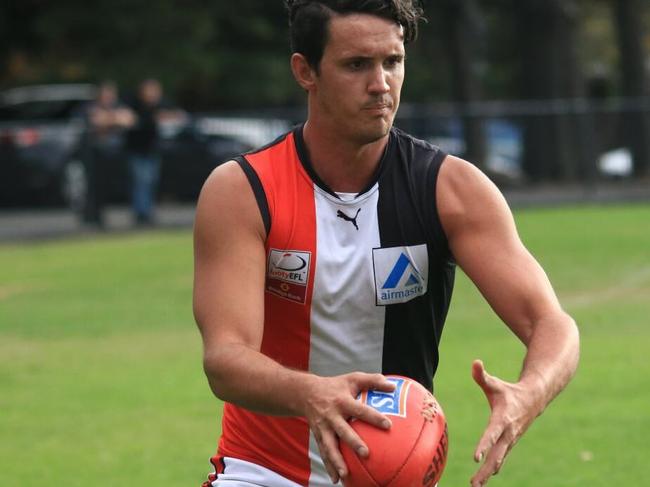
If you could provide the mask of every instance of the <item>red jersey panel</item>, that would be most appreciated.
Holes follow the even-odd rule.
[[[310,335],[310,311],[316,256],[316,244],[313,184],[300,164],[291,133],[283,141],[265,150],[245,156],[257,173],[263,186],[272,219],[272,226],[266,242],[268,274],[265,297],[265,315],[264,332],[261,351],[281,364],[294,369],[308,370]],[[302,485],[308,485],[310,472],[309,447],[309,428],[304,418],[285,418],[260,415],[227,403],[224,408],[223,426],[218,455],[243,459],[262,465]]]

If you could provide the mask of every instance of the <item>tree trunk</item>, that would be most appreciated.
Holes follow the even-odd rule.
[[[463,130],[466,149],[464,157],[481,168],[485,166],[487,155],[487,147],[483,118],[472,112],[472,105],[482,99],[481,83],[479,74],[480,56],[479,49],[482,43],[482,18],[477,2],[473,0],[449,0],[442,3],[442,9],[445,20],[445,38],[447,43],[452,74],[452,93],[453,101],[457,103],[463,124]]]
[[[619,47],[622,78],[622,92],[625,97],[642,97],[648,95],[648,77],[645,71],[645,59],[642,44],[642,17],[641,13],[645,8],[640,0],[615,0],[615,13]],[[650,164],[650,115],[645,111],[635,111],[623,114],[624,139],[633,154],[634,176],[645,176],[649,174]]]
[[[585,163],[584,158],[589,157],[583,149],[579,119],[580,114],[575,113],[573,104],[567,100],[581,96],[583,92],[576,45],[578,10],[575,0],[520,0],[514,4],[517,12],[521,66],[521,92],[524,98],[535,100],[566,100],[562,102],[550,104],[536,114],[527,116],[524,122],[525,141],[524,156],[524,171],[532,181],[576,179],[584,171]]]

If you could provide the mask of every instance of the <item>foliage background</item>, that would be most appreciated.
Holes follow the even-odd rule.
[[[202,0],[66,0],[55,2],[40,0],[11,0],[0,3],[0,87],[42,82],[116,80],[128,91],[143,77],[156,76],[163,80],[171,93],[187,108],[204,110],[293,105],[301,103],[303,97],[289,73],[286,11],[281,0],[206,1]],[[616,29],[620,22],[615,15],[616,3],[631,3],[639,20],[645,57],[650,51],[650,4],[642,0],[483,0],[423,0],[428,23],[422,24],[420,39],[410,48],[405,100],[416,102],[448,100],[454,98],[453,42],[461,43],[472,58],[473,69],[484,99],[509,99],[526,97],[520,40],[530,29],[529,23],[550,14],[571,20],[583,84],[592,78],[604,76],[612,93],[620,92],[620,76]],[[468,34],[453,40],[452,27],[459,18]],[[557,33],[547,26],[543,32],[549,47]],[[532,17],[521,17],[526,8],[533,12]]]

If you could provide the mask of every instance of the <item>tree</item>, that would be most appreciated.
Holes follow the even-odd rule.
[[[144,77],[159,77],[172,95],[178,95],[188,108],[247,107],[284,103],[298,99],[300,93],[292,81],[288,65],[288,47],[285,10],[281,1],[241,0],[234,2],[206,2],[202,0],[158,0],[154,2],[130,0],[68,0],[64,2],[49,2],[42,0],[23,0],[19,2],[1,2],[0,8],[0,83],[4,86],[38,82],[63,82],[96,81],[106,78],[115,79],[122,87],[133,88]],[[22,59],[26,68],[20,71],[9,69],[9,59]]]
[[[481,80],[479,72],[479,68],[481,61],[480,50],[484,43],[484,33],[485,27],[482,14],[476,0],[446,0],[439,5],[445,29],[445,36],[452,76],[452,99],[458,104],[462,117],[466,148],[465,157],[480,166],[484,166],[486,157],[486,140],[483,119],[473,109],[476,102],[480,101],[482,97]]]
[[[583,96],[583,84],[579,65],[576,39],[578,30],[579,10],[576,0],[520,0],[513,3],[519,28],[518,32],[521,66],[520,91],[524,99],[539,100],[568,100]],[[547,105],[550,110],[538,110],[538,115],[528,116],[525,125],[524,171],[534,181],[576,178],[587,164],[580,162],[588,155],[581,153],[579,124],[570,102],[566,101],[562,104]]]
[[[645,7],[640,0],[614,0],[614,9],[620,55],[620,66],[622,77],[621,84],[623,96],[634,98],[641,98],[649,95],[648,78],[645,69],[645,58],[642,43],[642,13]],[[634,110],[626,113],[623,125],[625,142],[630,148],[633,155],[634,176],[647,176],[650,172],[650,115],[645,108],[638,110]]]
[[[0,2],[0,85],[10,83],[13,77],[18,75],[25,76],[24,70],[27,70],[25,52],[33,52],[41,47],[44,41],[39,35],[36,28],[37,21],[41,16],[43,9],[42,1],[34,0],[26,0],[21,2]]]

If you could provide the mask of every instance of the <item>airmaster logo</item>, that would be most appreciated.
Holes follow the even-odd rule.
[[[387,305],[407,302],[426,293],[428,278],[428,254],[426,244],[423,245],[373,249],[373,261],[375,277],[376,301],[377,305]]]
[[[271,249],[268,258],[266,291],[286,299],[305,304],[306,298],[311,256],[311,252],[297,251],[290,251]]]

